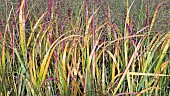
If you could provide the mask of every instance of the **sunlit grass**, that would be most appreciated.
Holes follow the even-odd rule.
[[[95,96],[93,95],[102,96],[100,95],[113,96],[131,95],[144,96],[159,95],[164,96],[169,95],[170,85],[170,58],[170,32],[169,19],[170,15],[169,0],[162,1],[156,0],[107,0],[103,1],[95,0],[73,0],[69,1],[59,0],[39,0],[33,1],[21,0],[21,2],[7,1],[9,2],[0,1],[0,28],[0,96],[3,95],[7,96],[11,95],[48,96],[56,95],[67,96]]]

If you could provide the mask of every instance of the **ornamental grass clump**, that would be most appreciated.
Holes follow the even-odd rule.
[[[54,95],[69,96],[92,96],[96,95],[117,96],[127,95],[148,96],[155,95],[168,96],[170,88],[170,58],[170,23],[170,9],[169,0],[160,1],[158,0],[106,0],[102,1],[98,0],[47,0],[29,0],[10,1],[0,1],[0,72],[0,96],[7,95],[21,96],[25,95],[32,96],[50,96]]]

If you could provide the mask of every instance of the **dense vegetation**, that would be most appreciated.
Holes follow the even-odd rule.
[[[94,96],[102,96],[100,95],[113,96],[131,95],[144,96],[170,96],[170,23],[170,0],[1,0],[0,3],[0,81],[0,96],[50,96],[54,95],[69,96],[79,96],[83,95]]]

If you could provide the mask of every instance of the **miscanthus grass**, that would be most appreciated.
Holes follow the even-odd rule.
[[[0,96],[51,96],[55,95],[68,96],[99,96],[103,95],[110,96],[122,96],[126,95],[137,96],[170,96],[170,35],[170,4],[169,0],[160,1],[162,0],[28,0],[5,0],[7,1],[1,0],[0,3]]]

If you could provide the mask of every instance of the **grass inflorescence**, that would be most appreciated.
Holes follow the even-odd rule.
[[[0,0],[0,7],[0,96],[21,96],[25,95],[30,96],[51,96],[55,95],[68,96],[96,96],[104,95],[109,96],[135,95],[140,96],[160,96],[168,96],[170,88],[170,39],[170,4],[169,0],[99,0],[28,0],[9,1]]]

